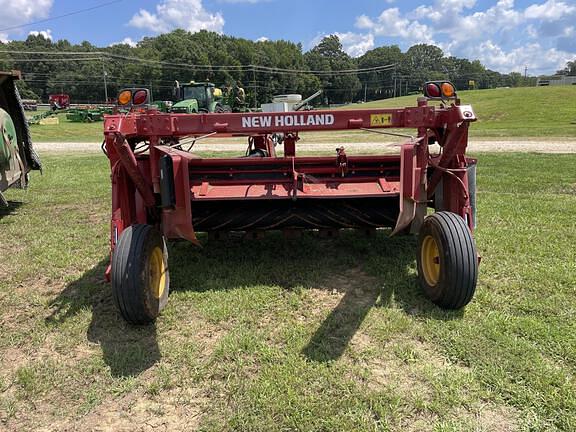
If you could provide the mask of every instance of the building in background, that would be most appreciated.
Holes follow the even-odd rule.
[[[576,76],[556,75],[552,76],[544,77],[539,77],[537,81],[537,86],[565,85],[576,85]]]

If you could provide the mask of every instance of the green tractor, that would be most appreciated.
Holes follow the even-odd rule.
[[[16,71],[10,72],[0,72],[0,193],[0,206],[8,204],[1,192],[11,187],[24,188],[28,185],[28,175],[31,170],[41,170],[41,163],[33,148],[24,111],[15,81],[20,79],[20,73]]]
[[[221,89],[215,87],[215,84],[208,82],[196,82],[192,81],[186,84],[181,84],[176,80],[174,91],[175,102],[171,108],[171,112],[176,113],[224,113],[232,111],[229,105],[225,104],[223,94]]]

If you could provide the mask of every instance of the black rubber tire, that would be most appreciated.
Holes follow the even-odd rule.
[[[123,318],[131,324],[141,325],[153,322],[158,316],[167,303],[169,292],[169,275],[167,263],[167,250],[165,242],[161,234],[153,227],[149,225],[133,225],[122,231],[112,256],[111,280],[114,300]],[[150,260],[152,254],[156,247],[161,248],[165,273],[165,281],[163,291],[159,298],[154,295],[151,288]]]
[[[476,288],[478,272],[478,258],[474,240],[470,231],[464,220],[457,214],[449,212],[437,212],[425,218],[419,234],[417,260],[418,274],[421,285],[427,297],[438,306],[445,309],[459,309],[465,306],[472,300]],[[432,237],[437,246],[439,254],[439,276],[436,283],[430,284],[424,275],[423,264],[423,244],[428,235]]]

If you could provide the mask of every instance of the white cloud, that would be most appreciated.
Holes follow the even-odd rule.
[[[133,48],[137,46],[137,42],[136,42],[129,37],[127,37],[122,40],[123,41],[118,42],[114,42],[109,45],[110,46],[119,45],[123,44],[128,45]]]
[[[7,40],[8,36],[12,34],[22,34],[23,30],[19,28],[10,29],[11,28],[28,23],[32,21],[43,19],[48,17],[53,4],[53,0],[0,0],[0,28],[8,28],[8,30],[0,34],[0,40]]]
[[[379,36],[398,37],[409,41],[413,43],[432,43],[432,29],[416,20],[410,20],[406,17],[402,16],[398,8],[390,8],[383,11],[375,21],[365,15],[358,17],[356,21],[356,26],[361,29],[368,29],[374,34]]]
[[[361,34],[350,32],[343,33],[337,32],[333,32],[335,33],[319,34],[313,38],[308,45],[311,49],[316,46],[321,42],[323,38],[333,35],[337,36],[341,42],[343,51],[354,58],[362,55],[367,51],[375,47],[374,36],[371,34]]]
[[[362,15],[356,18],[356,27],[362,29],[372,29],[375,25],[375,24],[369,17],[365,15]]]
[[[464,9],[472,8],[476,4],[476,0],[437,0],[432,6],[424,6],[422,5],[415,9],[411,15],[413,15],[415,19],[428,19],[437,24],[455,25],[453,21]]]
[[[534,74],[554,71],[563,66],[565,62],[576,57],[576,0],[531,0],[529,5],[517,7],[514,0],[498,0],[489,7],[481,7],[483,3],[476,0],[428,0],[424,4],[406,12],[398,8],[385,8],[379,16],[373,17],[361,15],[356,18],[356,27],[376,36],[382,36],[406,48],[415,43],[432,43],[441,47],[447,55],[481,60],[487,67],[503,72],[514,70],[523,70],[526,65]],[[383,43],[392,43],[388,40]]]
[[[253,4],[267,2],[271,0],[219,0],[219,3],[226,3],[233,4],[246,3]]]
[[[196,32],[200,30],[207,30],[222,33],[224,24],[224,19],[221,13],[210,13],[204,7],[201,0],[162,0],[156,7],[155,13],[142,9],[131,18],[129,25],[139,28],[146,29],[154,33],[163,33],[171,31],[177,28],[181,28],[192,32]]]
[[[371,34],[360,34],[351,32],[341,33],[336,32],[335,35],[337,35],[342,43],[343,49],[346,53],[353,57],[358,57],[362,55],[369,50],[374,48],[374,36]]]
[[[499,0],[496,5],[483,12],[476,12],[470,15],[457,15],[454,19],[454,27],[443,29],[439,32],[447,34],[457,42],[462,43],[474,39],[486,40],[486,38],[504,31],[509,31],[513,29],[517,29],[518,25],[523,21],[522,14],[514,9],[514,0]]]
[[[545,3],[541,4],[535,4],[528,7],[524,12],[524,16],[529,19],[538,19],[548,21],[556,21],[566,16],[576,13],[576,6],[567,4],[561,1],[559,3],[555,0],[549,0]]]
[[[31,31],[30,30],[29,35],[36,36],[42,36],[46,39],[52,41],[53,39],[52,34],[52,30],[50,29],[46,29],[48,30],[36,31]]]
[[[483,64],[492,69],[507,72],[514,71],[519,72],[523,72],[525,67],[533,74],[537,74],[542,73],[547,70],[556,70],[564,67],[567,62],[573,58],[570,54],[558,50],[554,48],[546,49],[542,47],[539,43],[534,43],[509,50],[505,50],[501,47],[493,42],[489,40],[473,47],[469,51],[469,56],[475,59],[479,59]],[[538,52],[538,56],[533,54]]]
[[[264,42],[269,41],[269,38],[267,37],[263,36],[261,37],[257,39],[256,38],[256,42]]]

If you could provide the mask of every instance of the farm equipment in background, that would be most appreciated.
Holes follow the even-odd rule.
[[[161,112],[167,113],[170,112],[174,103],[172,101],[164,100],[162,101],[155,101],[150,105],[154,105]]]
[[[90,123],[103,120],[103,113],[100,109],[90,108],[75,108],[73,109],[68,109],[66,113],[66,118],[68,121],[75,122]]]
[[[175,102],[172,106],[170,111],[174,113],[217,113],[232,112],[231,107],[225,103],[223,94],[221,89],[215,87],[214,83],[206,82],[196,82],[192,81],[185,84],[181,84],[176,80],[174,90]]]
[[[33,148],[24,111],[18,91],[14,82],[20,78],[20,73],[16,71],[11,72],[0,72],[0,131],[1,135],[0,140],[0,205],[6,205],[7,203],[2,193],[10,187],[26,188],[28,181],[29,170],[41,170],[41,163]]]
[[[41,125],[54,122],[56,124],[58,124],[58,115],[60,111],[47,110],[33,116],[27,119],[28,125]],[[50,122],[46,121],[50,119]]]
[[[113,108],[89,106],[85,107],[69,108],[66,112],[66,118],[68,121],[75,122],[90,123],[99,121],[103,121],[105,114],[111,114],[114,112]]]
[[[37,111],[38,109],[38,101],[33,99],[22,99],[22,105],[24,110],[27,111]]]
[[[68,111],[67,110],[70,106],[70,96],[67,94],[51,94],[49,97],[49,101],[50,109],[42,112],[31,117],[26,122],[30,125],[58,124],[59,122],[58,114]]]
[[[70,96],[67,94],[52,94],[50,95],[49,96],[49,103],[51,110],[55,111],[58,110],[62,110],[66,109],[70,107]]]
[[[475,226],[475,160],[465,156],[469,125],[477,119],[471,106],[459,104],[453,84],[447,82],[425,83],[425,97],[418,98],[417,106],[397,109],[333,110],[301,112],[203,114],[188,115],[165,113],[147,108],[149,92],[143,88],[123,96],[130,100],[131,112],[105,117],[105,150],[110,162],[112,186],[111,261],[106,273],[112,284],[113,296],[122,316],[133,324],[145,324],[154,320],[167,303],[169,289],[168,240],[182,239],[200,245],[197,233],[245,232],[250,235],[270,230],[318,230],[330,233],[340,229],[361,229],[392,228],[392,234],[409,233],[418,234],[417,265],[419,282],[428,299],[444,309],[459,309],[469,303],[475,292],[479,259],[472,234]],[[384,134],[386,128],[408,128],[417,130],[415,136],[389,133],[406,137],[399,154],[350,155],[341,147],[333,154],[322,156],[297,156],[299,132],[355,130]],[[237,157],[202,157],[191,152],[197,139],[210,138],[216,148],[220,140],[232,136],[243,136],[248,138],[248,150]],[[277,153],[271,135],[284,133],[283,154]],[[440,106],[428,105],[429,100],[441,100]]]
[[[309,103],[323,93],[323,90],[319,90],[303,100],[301,94],[290,94],[274,96],[271,103],[261,104],[261,111],[266,112],[277,112],[300,111],[308,111],[314,109]]]

